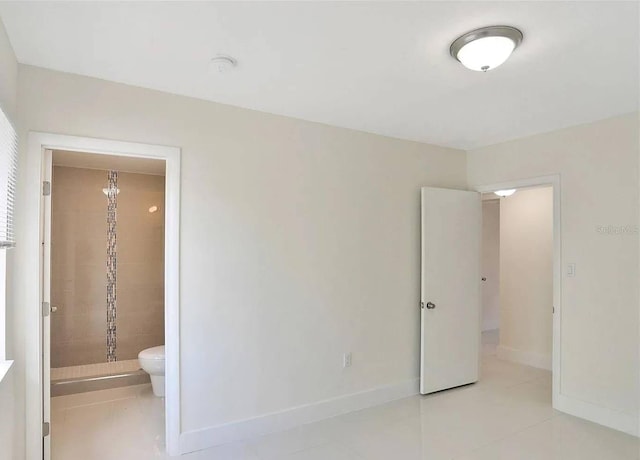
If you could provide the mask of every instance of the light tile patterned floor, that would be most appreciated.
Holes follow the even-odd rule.
[[[498,360],[495,356],[495,338],[488,334],[483,349],[482,380],[477,384],[424,397],[416,396],[286,431],[190,454],[181,458],[189,460],[486,460],[640,460],[640,439],[553,411],[550,405],[551,381],[549,372]],[[150,385],[137,386],[54,398],[52,432],[53,460],[128,460],[165,459],[163,401],[152,396]]]

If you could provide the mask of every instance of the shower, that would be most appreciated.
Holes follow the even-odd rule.
[[[51,277],[51,395],[55,396],[150,382],[148,374],[141,370],[137,357],[139,352],[147,348],[164,344],[164,176],[157,167],[151,171],[132,171],[115,161],[108,169],[94,167],[92,163],[77,164],[62,152],[54,152],[52,188]]]

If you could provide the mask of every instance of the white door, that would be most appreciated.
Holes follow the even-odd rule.
[[[42,226],[41,231],[41,237],[42,277],[42,290],[41,294],[42,304],[42,323],[41,327],[42,335],[42,387],[43,391],[42,400],[43,442],[43,459],[51,460],[51,450],[50,383],[50,348],[51,314],[52,310],[51,301],[51,212],[52,174],[52,150],[45,150],[44,154],[41,217]]]
[[[467,191],[422,187],[421,329],[421,350],[420,393],[426,394],[478,381],[480,349],[480,297],[481,201],[479,193]]]

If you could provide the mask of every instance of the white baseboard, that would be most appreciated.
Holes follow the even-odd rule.
[[[551,354],[547,355],[531,352],[524,351],[501,345],[499,345],[496,350],[498,358],[530,366],[547,370],[552,370],[552,359]]]
[[[620,431],[637,437],[640,436],[639,418],[630,414],[614,410],[560,394],[554,402],[554,408],[562,412]]]
[[[181,433],[180,438],[180,453],[186,453],[196,451],[222,444],[289,429],[302,425],[350,412],[375,406],[391,401],[418,394],[419,390],[419,379],[412,379],[407,381],[371,389],[300,406],[252,418],[229,423]]]

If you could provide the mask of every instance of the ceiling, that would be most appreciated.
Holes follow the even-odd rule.
[[[0,2],[0,12],[19,62],[349,128],[452,147],[469,149],[638,110],[639,15],[637,2],[446,2],[84,2]],[[525,37],[521,46],[503,66],[485,74],[467,70],[448,55],[448,46],[458,35],[478,27],[496,24],[514,25],[522,30]],[[209,72],[209,59],[219,53],[231,55],[239,61],[236,69],[223,75]]]
[[[117,155],[95,154],[74,151],[54,150],[52,161],[55,166],[61,166],[92,169],[107,170],[116,170],[122,172],[156,175],[165,175],[165,161],[161,160],[146,158],[121,156]]]

